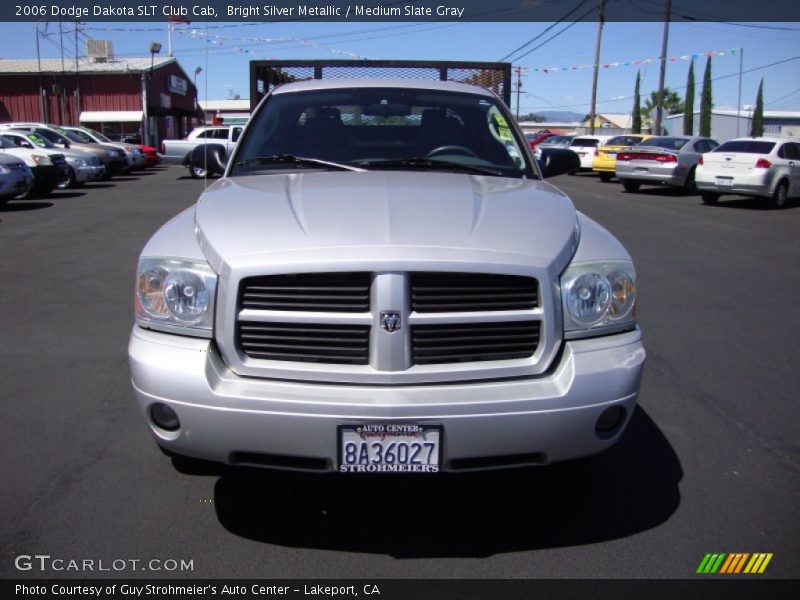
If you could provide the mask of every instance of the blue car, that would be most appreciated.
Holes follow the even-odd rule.
[[[7,155],[0,152],[0,200],[12,198],[26,194],[33,185],[33,176],[29,167],[17,157]]]

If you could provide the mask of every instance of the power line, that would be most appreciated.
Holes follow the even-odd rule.
[[[585,17],[595,11],[595,7],[593,7],[583,14],[574,21],[544,41],[533,48],[515,58],[514,61],[524,58],[545,45],[565,32],[580,21]]]
[[[746,70],[741,72],[743,74],[753,72],[765,69],[770,67],[800,59],[800,55],[789,58]],[[526,107],[526,110],[536,109],[580,107],[587,106],[589,101],[580,103],[554,106],[532,107]],[[635,96],[619,97],[598,101],[596,103],[605,103],[630,100]],[[712,82],[733,77],[737,77],[739,73],[734,73],[712,78]],[[686,85],[671,87],[674,91],[686,89]],[[797,93],[800,89],[786,96],[787,97]],[[771,102],[770,104],[774,103],[785,98],[785,97]],[[528,92],[524,94],[534,96]]]
[[[553,23],[531,39],[519,47],[503,56],[498,60],[501,62],[506,60],[521,50],[533,43],[568,17],[579,9],[588,0],[581,0],[576,6],[557,21]],[[512,60],[517,60],[522,57],[519,57]]]
[[[800,92],[800,87],[792,92],[775,100],[773,100],[765,104],[766,105],[771,105],[781,101],[799,92]]]

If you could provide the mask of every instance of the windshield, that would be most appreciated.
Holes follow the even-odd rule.
[[[639,146],[663,148],[671,150],[680,150],[689,140],[685,138],[667,137],[653,137],[638,144]]]
[[[40,147],[49,148],[56,148],[58,147],[42,136],[36,133],[25,134],[25,136],[28,140],[34,144]]]
[[[570,145],[573,147],[594,147],[598,146],[599,140],[595,139],[579,138],[574,138]]]
[[[726,142],[714,149],[713,152],[735,152],[742,153],[765,154],[769,154],[773,149],[776,143],[772,142],[747,140],[739,140]]]
[[[98,141],[102,143],[113,142],[108,137],[97,131],[90,128],[84,128],[84,132],[88,132]]]
[[[642,137],[640,136],[623,135],[613,137],[607,141],[605,145],[610,146],[632,146],[638,144],[642,141]]]
[[[482,95],[438,90],[376,87],[275,93],[255,116],[246,136],[236,153],[232,175],[278,170],[327,167],[318,161],[332,162],[350,169],[398,169],[464,171],[513,177],[533,176],[507,112],[495,98]]]
[[[57,131],[66,137],[71,141],[78,143],[96,143],[89,136],[84,133],[71,130],[65,130],[57,127],[56,131]]]

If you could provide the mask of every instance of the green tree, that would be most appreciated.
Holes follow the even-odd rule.
[[[711,136],[711,116],[713,105],[712,96],[711,73],[711,58],[709,55],[704,72],[701,96],[700,118],[699,135],[707,137]]]
[[[763,135],[763,112],[764,108],[763,101],[763,77],[760,82],[757,94],[755,109],[753,114],[750,135],[753,137],[759,137]]]
[[[642,123],[642,119],[640,101],[640,72],[637,71],[634,94],[634,101],[632,113],[632,133],[641,133]]]
[[[677,92],[666,86],[663,91],[663,107],[665,115],[677,114],[683,112],[683,101]],[[657,103],[657,91],[652,91],[649,96],[643,103],[641,110],[649,125],[652,129],[654,122],[654,116]]]
[[[695,80],[694,75],[694,59],[691,60],[687,78],[686,93],[684,107],[683,131],[684,135],[693,135],[693,119],[694,97]]]

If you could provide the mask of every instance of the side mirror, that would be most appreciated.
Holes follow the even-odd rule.
[[[226,152],[225,147],[219,144],[202,144],[193,149],[188,158],[187,163],[194,166],[205,169],[209,175],[213,175],[222,176],[227,168],[228,159]]]
[[[547,178],[567,173],[572,173],[580,170],[580,160],[577,154],[572,150],[565,148],[555,148],[542,148],[540,157],[538,160],[538,165],[543,178]]]

